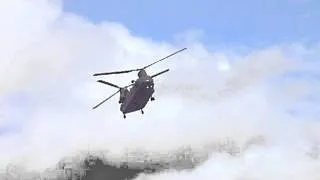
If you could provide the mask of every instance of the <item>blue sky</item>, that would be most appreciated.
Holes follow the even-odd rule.
[[[255,46],[266,46],[280,43],[303,42],[312,42],[320,40],[320,27],[319,23],[320,15],[320,1],[312,0],[266,0],[262,1],[252,0],[196,0],[198,1],[190,0],[138,0],[134,1],[114,0],[67,0],[64,5],[65,11],[73,12],[86,17],[97,23],[105,20],[121,22],[130,29],[133,34],[141,36],[145,36],[157,40],[171,40],[175,34],[180,33],[189,29],[199,29],[203,30],[205,34],[204,43],[215,44],[225,44]]]

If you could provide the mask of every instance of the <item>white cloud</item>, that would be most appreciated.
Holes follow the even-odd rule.
[[[132,36],[128,30],[120,24],[107,22],[100,24],[94,24],[76,15],[62,13],[60,3],[52,4],[47,1],[32,1],[14,0],[0,3],[0,22],[3,26],[0,31],[1,42],[0,63],[0,96],[7,97],[23,92],[27,92],[32,102],[32,108],[19,109],[5,97],[1,104],[1,126],[5,126],[5,122],[17,120],[22,128],[21,132],[0,137],[1,149],[1,168],[9,162],[20,162],[34,168],[43,168],[51,165],[64,155],[85,148],[103,148],[115,151],[128,147],[133,148],[139,146],[149,149],[163,150],[173,148],[183,144],[199,145],[228,136],[237,140],[240,144],[252,137],[259,135],[265,136],[270,144],[264,149],[257,149],[256,161],[253,166],[274,178],[280,173],[268,169],[274,166],[276,158],[283,154],[283,144],[288,144],[294,149],[284,149],[290,154],[279,159],[281,164],[293,166],[293,162],[303,161],[306,165],[299,172],[311,175],[309,169],[320,165],[308,161],[299,150],[301,144],[307,144],[320,139],[316,131],[309,131],[310,127],[319,127],[311,122],[303,122],[295,123],[278,105],[280,96],[286,96],[280,104],[285,108],[294,100],[296,95],[287,96],[288,91],[279,90],[266,82],[271,78],[278,77],[292,68],[305,69],[303,61],[298,67],[293,66],[291,54],[297,54],[303,58],[305,54],[297,51],[293,48],[278,46],[251,52],[247,55],[231,56],[222,52],[210,51],[199,42],[188,43],[188,50],[167,61],[152,67],[147,71],[152,74],[168,67],[172,70],[156,80],[156,101],[148,103],[143,116],[139,112],[128,115],[127,119],[123,120],[117,102],[118,96],[92,112],[91,107],[116,90],[96,83],[91,74],[98,72],[118,70],[143,66],[180,48],[173,44],[153,42],[147,39]],[[229,175],[228,179],[235,179],[239,173],[247,173],[250,177],[256,174],[250,167],[241,168],[245,163],[243,159],[255,153],[248,150],[245,156],[234,160],[224,158],[210,161],[192,175],[180,176],[192,178],[214,176],[217,172],[211,170],[218,167],[226,172],[233,171],[235,176]],[[106,80],[124,86],[137,77],[135,73],[125,75],[101,77]],[[220,71],[221,62],[228,63],[228,71]],[[311,91],[306,90],[298,96],[308,95]],[[304,82],[307,89],[315,84]],[[315,50],[306,48],[303,52],[315,52]],[[14,119],[14,114],[20,114],[19,119]],[[280,178],[292,177],[285,174]],[[263,162],[260,158],[270,159]]]

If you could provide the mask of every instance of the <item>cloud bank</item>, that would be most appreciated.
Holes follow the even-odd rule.
[[[264,49],[253,49],[245,55],[231,49],[227,51],[232,53],[220,52],[205,46],[195,39],[190,40],[187,35],[176,42],[155,42],[151,39],[133,36],[127,28],[119,23],[106,21],[95,25],[83,17],[62,11],[61,2],[41,0],[13,0],[0,3],[1,42],[0,63],[0,125],[1,161],[0,168],[4,169],[9,162],[39,170],[52,166],[63,157],[81,150],[95,150],[102,149],[121,153],[123,149],[141,147],[148,150],[165,151],[184,145],[198,146],[226,137],[231,137],[241,144],[254,136],[263,136],[268,143],[264,147],[247,150],[242,157],[231,159],[220,155],[212,157],[206,164],[191,173],[173,174],[158,176],[152,178],[208,179],[217,178],[228,179],[251,178],[281,179],[285,178],[312,179],[320,175],[315,170],[319,168],[319,162],[308,158],[305,154],[319,139],[319,124],[314,106],[310,103],[293,110],[303,115],[295,116],[287,112],[296,104],[306,103],[305,99],[311,97],[318,98],[319,81],[315,78],[320,67],[317,61],[319,46],[308,47],[302,44],[283,44]],[[148,73],[153,74],[169,67],[171,72],[156,79],[156,101],[148,103],[143,116],[139,112],[128,115],[126,120],[123,119],[117,103],[118,97],[114,98],[95,111],[90,110],[93,106],[117,90],[96,83],[92,74],[98,72],[137,68],[186,46],[189,50],[148,69]],[[105,80],[124,86],[137,77],[135,73],[125,75],[101,77]],[[299,72],[309,77],[292,78],[293,72]]]

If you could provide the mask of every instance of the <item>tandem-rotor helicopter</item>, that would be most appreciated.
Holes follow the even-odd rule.
[[[129,73],[134,71],[138,71],[138,80],[132,80],[130,85],[123,87],[101,80],[96,81],[104,84],[114,87],[119,90],[92,108],[95,109],[114,96],[120,92],[119,105],[121,103],[120,110],[123,114],[124,119],[126,118],[126,114],[140,110],[143,115],[144,113],[143,108],[145,107],[149,100],[154,101],[155,99],[153,95],[155,91],[154,88],[154,83],[153,78],[158,76],[169,71],[169,69],[160,72],[150,76],[146,73],[145,69],[161,61],[166,59],[187,49],[188,48],[184,48],[171,54],[142,68],[122,71],[99,73],[94,74],[93,76],[97,76],[115,74]],[[128,90],[129,86],[131,88]]]

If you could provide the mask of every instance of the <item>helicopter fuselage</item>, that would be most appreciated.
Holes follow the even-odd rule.
[[[126,95],[120,107],[120,111],[124,114],[126,114],[140,110],[141,110],[145,107],[149,100],[150,99],[151,99],[154,92],[154,83],[152,77],[151,77],[147,75],[143,75],[145,76],[141,76],[135,81],[133,86]]]

